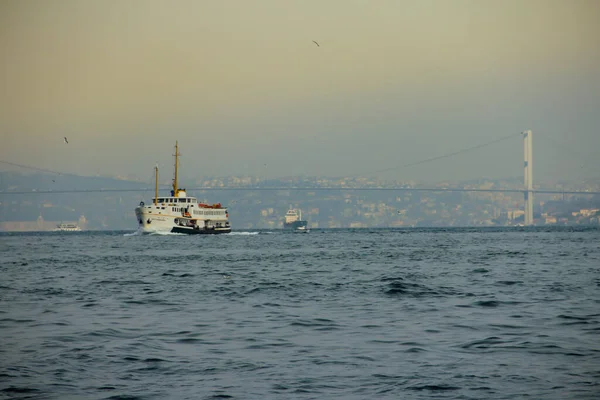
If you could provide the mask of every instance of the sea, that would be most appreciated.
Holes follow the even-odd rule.
[[[103,232],[4,233],[0,235],[0,399],[546,399],[600,399],[600,227],[515,227],[511,228],[313,229],[306,234],[274,230],[235,231],[225,235],[142,235],[137,232]]]

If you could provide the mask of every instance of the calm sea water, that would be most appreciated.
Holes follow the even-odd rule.
[[[600,228],[514,229],[314,230],[305,235],[279,231],[241,232],[220,236],[134,235],[124,232],[9,234],[0,235],[0,398],[65,399],[401,399],[595,399],[600,398]]]

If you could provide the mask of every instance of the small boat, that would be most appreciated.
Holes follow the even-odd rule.
[[[169,196],[158,196],[158,167],[155,167],[155,196],[150,204],[141,203],[134,209],[140,229],[144,233],[165,232],[191,234],[218,234],[231,232],[228,210],[219,203],[211,204],[200,203],[195,197],[188,196],[185,190],[178,187],[178,145],[176,141],[175,150],[175,171],[172,189]]]
[[[70,232],[82,231],[82,230],[77,224],[71,223],[61,223],[56,226],[58,227],[53,230],[53,231]]]

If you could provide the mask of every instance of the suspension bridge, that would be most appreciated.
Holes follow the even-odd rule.
[[[522,193],[524,197],[524,219],[525,225],[533,225],[533,200],[535,194],[574,195],[600,195],[600,191],[578,190],[564,190],[537,188],[533,188],[533,135],[531,129],[518,134],[523,137],[524,155],[524,186],[520,188],[470,188],[448,187],[414,187],[408,186],[388,187],[352,186],[347,185],[339,186],[268,186],[264,185],[246,186],[221,186],[217,187],[205,186],[186,188],[192,191],[324,191],[392,191],[425,192],[473,192],[496,193]],[[0,191],[0,196],[7,195],[28,195],[86,193],[148,192],[155,189],[148,187],[141,187],[137,188],[108,188],[61,190],[34,190]],[[472,151],[515,137],[515,133],[507,136],[468,148],[395,167],[365,173],[351,176],[369,175],[427,163]],[[41,172],[82,178],[81,175],[59,172],[48,169],[19,164],[0,160],[0,163]]]

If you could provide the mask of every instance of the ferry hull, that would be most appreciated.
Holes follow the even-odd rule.
[[[197,229],[182,227],[173,227],[171,231],[173,233],[177,233],[194,235],[201,234],[208,235],[213,234],[223,234],[232,232],[230,228],[224,228],[204,229],[206,228],[201,229]]]
[[[172,233],[195,234],[214,234],[231,233],[231,228],[226,220],[220,220],[212,221],[212,223],[219,224],[219,226],[212,225],[206,226],[186,226],[191,219],[178,216],[162,214],[156,214],[146,211],[149,209],[142,207],[138,207],[135,211],[141,233]],[[202,220],[202,224],[206,223]]]

